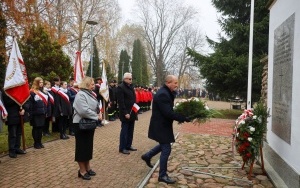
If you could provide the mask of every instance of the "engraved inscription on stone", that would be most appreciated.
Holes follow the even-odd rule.
[[[274,35],[274,49],[273,64],[273,86],[272,115],[271,113],[272,121],[272,131],[278,136],[282,139],[289,144],[291,143],[291,126],[292,98],[293,70],[294,36],[295,14],[293,14],[287,19],[275,30]]]

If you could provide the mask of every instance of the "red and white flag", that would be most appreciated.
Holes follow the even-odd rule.
[[[103,67],[102,76],[102,83],[101,83],[99,91],[102,96],[105,100],[106,101],[110,100],[109,99],[109,92],[107,80],[105,65],[104,61],[103,60],[103,65],[102,69]]]
[[[2,116],[2,117],[6,117],[8,115],[7,111],[4,106],[4,105],[0,99],[0,112]]]
[[[8,65],[7,66],[5,79],[4,88],[5,93],[13,100],[18,104],[21,106],[29,99],[30,95],[30,94],[27,75],[25,64],[24,62],[17,43],[16,39],[14,38],[11,52]]]
[[[81,84],[81,82],[84,77],[83,66],[81,58],[81,52],[79,51],[76,52],[76,57],[74,67],[74,81],[79,84],[80,82]]]
[[[132,112],[133,110],[136,114],[140,108],[135,102],[134,105],[132,107]]]

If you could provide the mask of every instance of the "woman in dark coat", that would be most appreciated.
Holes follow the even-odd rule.
[[[167,172],[167,163],[169,156],[171,152],[171,143],[175,141],[173,130],[173,121],[175,120],[180,122],[189,121],[189,119],[179,114],[176,114],[173,110],[175,94],[175,91],[178,86],[178,79],[173,75],[168,75],[165,81],[165,85],[161,88],[158,91],[154,96],[152,107],[152,114],[149,128],[148,137],[160,143],[141,157],[146,163],[149,167],[153,167],[150,162],[152,157],[161,152],[160,161],[160,165],[158,181],[167,183],[168,184],[172,184],[176,181],[168,177]]]
[[[32,136],[34,140],[34,148],[39,149],[44,148],[44,146],[42,143],[42,136],[43,130],[45,123],[46,118],[51,115],[51,105],[49,97],[43,90],[43,79],[39,77],[36,77],[33,82],[32,89],[31,87],[30,94],[30,116],[31,118],[30,123],[33,128],[32,129]]]
[[[63,81],[61,82],[61,86],[57,93],[57,97],[59,110],[60,114],[59,119],[58,125],[59,123],[60,138],[63,139],[69,139],[69,138],[66,134],[67,125],[69,124],[69,118],[72,118],[72,108],[70,98],[70,93],[68,89],[67,88],[67,82]]]
[[[85,180],[89,180],[92,178],[89,176],[94,176],[97,174],[90,168],[90,161],[92,158],[93,152],[93,148],[94,130],[79,130],[79,122],[81,118],[85,118],[97,120],[102,120],[102,114],[99,108],[99,103],[96,97],[93,92],[95,85],[93,78],[89,77],[85,77],[82,81],[83,82],[79,85],[80,91],[76,94],[73,106],[74,110],[74,114],[73,119],[75,134],[75,160],[78,164],[80,169],[78,171],[78,176]]]

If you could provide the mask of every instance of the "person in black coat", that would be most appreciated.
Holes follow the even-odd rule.
[[[78,85],[79,84],[74,82],[71,87],[68,88],[68,89],[70,96],[70,101],[72,109],[72,112],[71,117],[73,117],[74,112],[73,105],[75,98],[75,97],[79,90]],[[69,135],[74,136],[75,136],[74,130],[73,119],[71,118],[69,118]]]
[[[67,88],[67,82],[63,81],[61,83],[61,86],[57,93],[58,98],[57,96],[59,111],[60,113],[58,125],[59,125],[60,137],[60,139],[69,139],[69,138],[66,134],[66,132],[67,126],[69,122],[69,118],[72,118],[72,108],[70,98],[70,93],[68,89]]]
[[[44,93],[43,83],[43,79],[40,77],[36,77],[33,82],[32,89],[31,87],[30,94],[30,123],[32,127],[32,136],[34,140],[34,148],[39,149],[44,148],[44,146],[42,143],[42,137],[43,129],[45,125],[46,118],[50,116],[51,116],[51,103],[48,94]]]
[[[52,132],[59,132],[59,120],[60,114],[58,97],[58,92],[60,85],[60,79],[59,77],[55,77],[53,80],[54,84],[51,88],[51,91],[48,92],[53,96],[54,102],[54,103],[52,111]]]
[[[136,100],[135,92],[133,87],[132,84],[132,74],[130,73],[125,73],[123,77],[123,82],[118,86],[117,91],[117,98],[119,106],[119,118],[121,122],[120,142],[119,147],[119,152],[125,154],[130,154],[129,150],[131,151],[135,151],[138,150],[132,147],[134,128],[135,120],[137,119],[137,115],[132,109],[133,106]]]
[[[7,118],[6,125],[8,125],[8,137],[9,153],[9,157],[13,158],[17,158],[17,154],[25,154],[26,152],[21,149],[20,150],[21,142],[21,137],[22,131],[21,122],[21,118],[23,118],[24,122],[28,121],[29,103],[30,102],[26,102],[22,107],[22,108],[4,92],[2,93],[3,101],[3,102],[8,114]]]
[[[116,94],[115,85],[116,81],[114,80],[110,82],[109,89],[109,100],[108,111],[107,109],[108,113],[109,121],[115,121],[116,105]]]
[[[157,141],[159,144],[153,148],[141,157],[146,163],[149,167],[153,167],[151,163],[151,158],[160,152],[161,152],[160,159],[160,165],[158,181],[167,183],[168,184],[172,184],[176,182],[167,175],[167,163],[169,156],[171,152],[171,143],[175,141],[173,130],[173,121],[175,120],[181,123],[185,121],[187,122],[191,121],[188,118],[174,112],[173,109],[174,104],[175,92],[178,86],[178,80],[176,76],[172,75],[168,75],[165,80],[164,86],[158,90],[158,91],[154,96],[152,107],[152,114],[148,133],[148,137],[153,140]]]

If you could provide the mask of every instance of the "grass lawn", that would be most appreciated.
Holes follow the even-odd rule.
[[[221,114],[217,114],[213,117],[215,118],[230,119],[237,119],[243,112],[243,110],[227,109],[225,110],[216,110]]]
[[[0,132],[0,156],[4,155],[8,153],[8,129],[7,131],[8,126],[4,124],[2,132]],[[28,124],[30,123],[25,123],[24,128],[25,138],[25,142],[26,148],[32,147],[33,145],[32,131],[32,127]],[[47,137],[43,136],[42,140],[42,144],[43,143],[54,140],[59,139],[59,133],[51,133],[51,134],[51,136]],[[22,142],[22,138],[21,141],[21,149],[23,149]],[[51,129],[50,131],[51,132]]]

